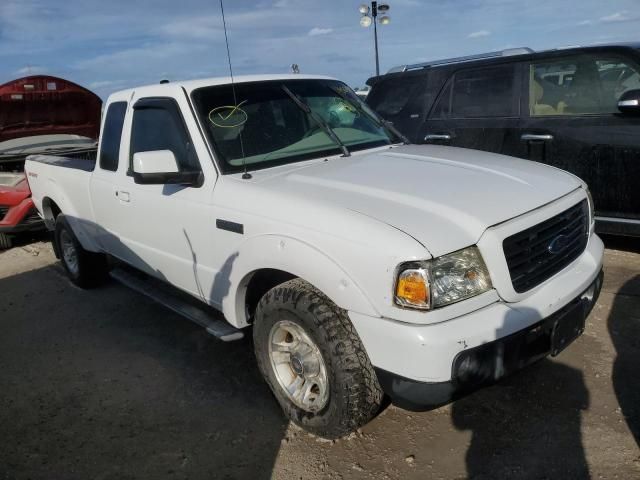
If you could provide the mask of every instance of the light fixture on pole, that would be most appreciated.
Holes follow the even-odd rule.
[[[377,23],[384,25],[388,25],[390,22],[390,17],[386,14],[390,8],[388,4],[380,4],[376,1],[371,1],[371,7],[365,4],[360,5],[358,10],[361,15],[360,24],[364,28],[371,26],[373,23],[374,29],[374,41],[375,51],[376,73],[377,77],[379,74],[379,59],[378,48],[377,27]],[[378,13],[380,12],[381,16],[378,21]]]

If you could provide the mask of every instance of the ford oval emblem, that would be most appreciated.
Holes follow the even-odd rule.
[[[559,235],[552,240],[549,244],[547,248],[548,252],[553,255],[557,254],[563,251],[567,246],[569,242],[569,237],[566,235]]]

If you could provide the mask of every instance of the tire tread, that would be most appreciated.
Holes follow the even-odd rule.
[[[260,301],[258,308],[260,311],[272,303],[291,304],[297,310],[305,309],[313,319],[318,329],[325,333],[328,349],[336,362],[341,385],[342,397],[339,402],[346,407],[337,420],[329,429],[313,432],[329,438],[336,438],[352,432],[372,419],[378,413],[383,397],[383,393],[372,365],[361,341],[345,310],[340,308],[332,302],[318,289],[299,277],[272,288]]]

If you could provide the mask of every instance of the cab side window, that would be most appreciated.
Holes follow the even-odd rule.
[[[131,139],[130,166],[134,153],[161,150],[169,150],[175,155],[180,171],[201,171],[201,167],[185,124],[178,107],[174,100],[168,99],[147,98],[138,101],[134,106],[134,110]]]
[[[516,87],[514,63],[503,65],[460,71],[455,73],[441,93],[432,113],[432,118],[475,118],[498,117],[514,117],[519,115],[518,103],[519,91]]]
[[[109,105],[105,117],[100,149],[99,160],[98,164],[102,170],[115,171],[118,169],[120,146],[124,120],[127,107],[127,102],[114,102]]]
[[[591,55],[581,55],[558,60],[535,62],[529,66],[529,112],[531,116],[574,115],[605,114],[618,113],[617,101],[625,91],[640,88],[640,75],[638,66],[621,59]]]

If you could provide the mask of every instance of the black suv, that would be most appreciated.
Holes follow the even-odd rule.
[[[386,74],[367,80],[372,89],[366,101],[380,115],[391,122],[414,143],[430,143],[484,150],[543,162],[574,173],[587,182],[594,198],[598,232],[640,236],[640,44],[569,48],[538,52],[524,48],[397,67]]]

